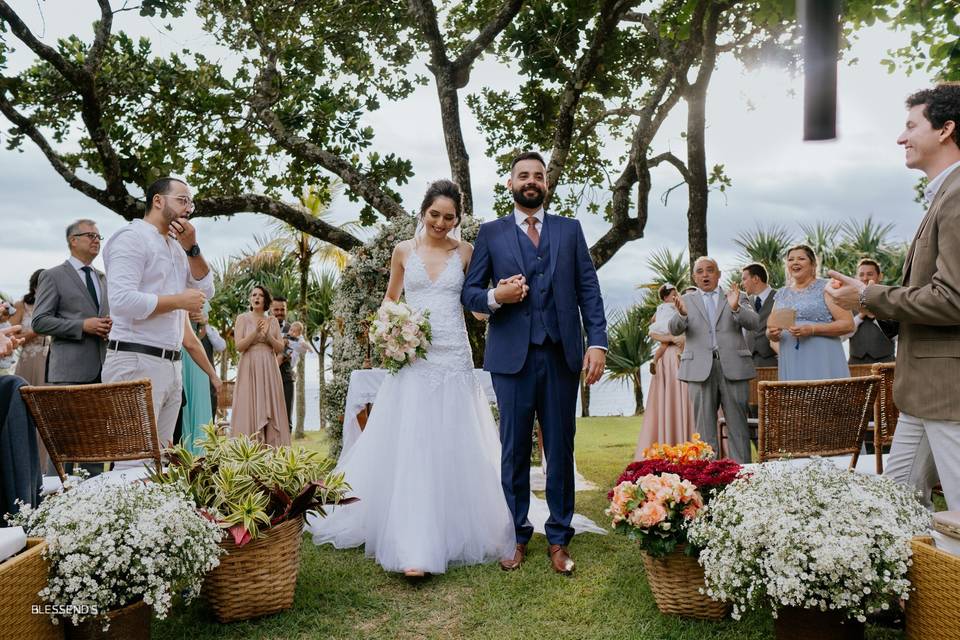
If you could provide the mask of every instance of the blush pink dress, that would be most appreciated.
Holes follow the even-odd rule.
[[[675,345],[670,345],[658,363],[655,373],[652,377],[641,431],[639,435],[634,459],[641,459],[643,450],[655,443],[674,445],[690,440],[695,432],[695,421],[687,384],[678,378],[680,348]]]
[[[285,406],[282,381],[274,350],[271,345],[259,339],[241,355],[239,362],[231,416],[231,429],[233,436],[246,435],[259,439],[272,446],[290,445],[289,422]],[[238,342],[257,330],[257,318],[252,311],[238,316],[235,326],[235,338]],[[276,339],[280,338],[280,329],[276,318],[269,317],[268,335]]]

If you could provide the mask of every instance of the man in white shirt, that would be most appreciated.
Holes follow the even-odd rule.
[[[194,208],[189,186],[178,178],[161,178],[152,184],[146,191],[146,212],[143,219],[134,220],[113,235],[106,246],[104,257],[113,325],[110,332],[103,372],[104,383],[149,378],[152,383],[153,404],[160,442],[164,447],[172,440],[181,401],[182,382],[180,357],[186,319],[183,312],[200,312],[206,299],[214,294],[212,274],[196,242],[196,230],[187,218]]]

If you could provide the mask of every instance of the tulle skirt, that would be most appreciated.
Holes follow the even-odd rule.
[[[448,566],[478,564],[512,557],[515,546],[514,526],[500,484],[500,444],[489,406],[470,370],[451,373],[422,361],[389,376],[381,386],[362,436],[343,454],[336,470],[343,472],[359,502],[329,509],[327,518],[308,516],[308,528],[317,544],[332,543],[337,549],[365,545],[365,554],[389,571],[420,570],[435,574],[445,572]]]

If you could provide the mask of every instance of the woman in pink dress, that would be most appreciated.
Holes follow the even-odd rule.
[[[670,316],[676,313],[675,303],[680,294],[672,284],[663,284],[658,291],[662,303],[658,306],[656,315],[652,318],[649,336],[660,343],[652,364],[653,374],[650,385],[643,423],[634,458],[641,459],[643,450],[655,443],[674,445],[690,440],[695,432],[695,421],[687,384],[678,378],[679,360],[683,345],[683,336],[672,336],[667,328]]]
[[[234,331],[237,350],[241,353],[233,397],[233,406],[231,416],[231,431],[234,436],[245,435],[259,439],[272,446],[290,445],[289,422],[285,406],[282,381],[275,356],[285,348],[277,319],[266,315],[271,303],[271,296],[265,287],[258,285],[251,290],[249,299],[251,311],[240,315],[236,321]]]

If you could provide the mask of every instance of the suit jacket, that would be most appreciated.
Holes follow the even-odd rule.
[[[519,303],[503,305],[491,315],[487,294],[489,284],[525,271],[514,216],[510,215],[481,225],[461,296],[463,305],[473,311],[490,314],[483,367],[492,373],[511,374],[520,371],[527,357],[531,326],[530,297]],[[550,268],[545,278],[552,288],[562,346],[567,364],[572,371],[581,371],[583,359],[583,328],[586,332],[588,346],[607,347],[606,322],[599,283],[580,224],[577,220],[546,214],[543,221],[545,232],[549,234]]]
[[[894,355],[896,348],[892,338],[897,335],[899,328],[898,322],[892,320],[866,319],[857,328],[856,332],[849,340],[849,351],[850,359],[867,360],[875,362],[882,362]]]
[[[746,295],[741,293],[739,313],[734,314],[725,298],[725,293],[718,288],[720,297],[715,328],[720,363],[725,378],[732,381],[748,380],[756,376],[751,350],[747,347],[742,330],[755,331],[759,325],[759,318]],[[700,292],[691,292],[682,297],[687,310],[687,316],[677,315],[670,319],[670,332],[675,335],[686,334],[685,349],[681,355],[678,379],[689,382],[703,382],[709,377],[712,367],[713,355],[708,314]]]
[[[772,348],[766,334],[767,322],[774,305],[777,289],[772,289],[764,301],[758,314],[759,322],[757,329],[747,331],[746,335],[747,345],[751,351],[755,366],[778,366],[778,356]],[[753,306],[753,299],[749,302]]]
[[[94,270],[100,284],[100,310],[96,307],[83,280],[68,260],[60,265],[44,271],[40,276],[32,322],[33,329],[38,333],[51,336],[47,365],[47,381],[51,383],[87,383],[95,380],[100,373],[106,352],[106,341],[96,336],[84,333],[81,327],[85,318],[110,315],[105,275],[98,270]]]
[[[919,418],[947,421],[960,421],[960,395],[956,392],[960,376],[960,170],[954,170],[941,185],[918,229],[905,259],[903,282],[901,286],[870,285],[865,292],[866,307],[879,318],[900,320],[894,392],[895,403],[901,411]]]
[[[19,388],[28,384],[21,377],[11,376],[0,376],[0,527],[6,526],[4,514],[18,512],[20,508],[15,501],[20,500],[35,507],[39,504],[42,482],[36,426],[20,394]]]

